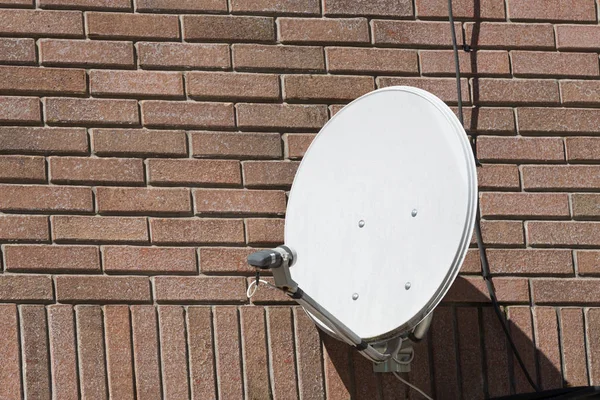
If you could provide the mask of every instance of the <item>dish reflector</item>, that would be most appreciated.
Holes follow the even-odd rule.
[[[290,268],[292,278],[319,304],[366,341],[385,340],[412,329],[438,305],[457,275],[470,242],[475,218],[477,197],[477,180],[475,163],[465,131],[451,109],[430,93],[416,88],[399,86],[377,90],[361,97],[343,108],[324,126],[307,151],[295,177],[289,199],[285,223],[285,243],[297,253],[296,263]]]

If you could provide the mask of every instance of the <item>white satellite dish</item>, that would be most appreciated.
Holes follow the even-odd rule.
[[[319,326],[334,336],[355,346],[377,364],[395,359],[406,338],[420,328],[423,335],[429,324],[429,316],[442,299],[457,275],[469,245],[476,215],[477,197],[476,166],[466,133],[451,109],[435,96],[421,89],[398,86],[373,91],[352,102],[340,111],[322,128],[305,155],[292,185],[285,221],[285,246],[257,253],[248,259],[251,265],[272,269],[276,284],[299,302]]]

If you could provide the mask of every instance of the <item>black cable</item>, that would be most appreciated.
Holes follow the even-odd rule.
[[[481,217],[479,209],[480,207],[478,198],[476,208],[475,231],[477,243],[479,249],[481,264],[483,278],[486,284],[495,313],[500,323],[508,341],[511,349],[527,379],[532,388],[538,393],[540,390],[533,380],[522,359],[510,334],[506,321],[498,303],[490,272],[486,251],[481,232]],[[459,55],[457,45],[452,6],[452,0],[448,0],[448,9],[455,63],[458,109],[458,117],[461,124],[464,128],[464,120],[462,106],[461,84],[460,73]],[[475,157],[475,148],[473,148]]]

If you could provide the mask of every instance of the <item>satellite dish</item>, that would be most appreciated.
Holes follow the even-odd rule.
[[[468,249],[476,216],[477,192],[476,165],[466,133],[451,109],[435,96],[421,89],[398,86],[373,91],[348,104],[324,126],[307,151],[299,167],[291,189],[285,220],[285,246],[257,253],[249,258],[250,265],[272,269],[276,284],[298,301],[321,328],[339,339],[354,345],[376,363],[381,363],[398,353],[406,338],[420,328],[420,335],[427,329],[432,312],[442,299],[455,279]]]

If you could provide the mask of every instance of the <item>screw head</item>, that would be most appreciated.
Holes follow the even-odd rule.
[[[413,209],[411,213],[411,214],[412,217],[416,217],[418,212],[418,210],[417,209]]]
[[[359,295],[358,293],[354,293],[352,296],[353,301],[354,300],[357,300],[359,296]]]
[[[409,290],[411,288],[411,284],[410,282],[406,282],[405,285],[405,290]]]
[[[364,220],[360,220],[358,223],[358,226],[361,228],[365,226],[365,222]]]

